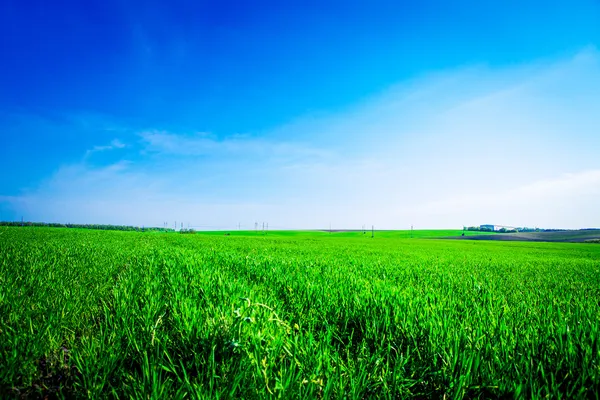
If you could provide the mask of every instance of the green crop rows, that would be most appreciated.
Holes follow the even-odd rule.
[[[110,398],[353,398],[600,398],[600,245],[586,244],[451,241],[396,237],[392,233],[371,239],[367,234],[346,237],[333,234],[265,235],[181,235],[174,233],[111,232],[42,228],[0,228],[0,397],[40,396]]]

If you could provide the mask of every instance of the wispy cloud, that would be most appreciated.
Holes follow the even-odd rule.
[[[450,219],[468,225],[477,225],[484,222],[517,226],[548,226],[548,221],[553,220],[552,227],[563,227],[570,228],[577,227],[598,226],[598,222],[593,212],[600,194],[600,169],[563,174],[550,178],[532,182],[506,190],[494,190],[483,193],[471,193],[446,197],[442,199],[429,201],[408,210],[404,214],[420,219],[426,217],[438,219]]]
[[[121,149],[127,146],[126,145],[122,143],[119,139],[115,139],[111,141],[109,145],[102,145],[94,146],[93,149],[89,150],[88,153],[94,152],[107,151],[105,150],[120,149]]]
[[[145,151],[184,156],[210,156],[261,157],[286,157],[290,158],[307,157],[321,157],[330,155],[330,152],[295,142],[287,141],[277,141],[251,137],[244,135],[239,135],[220,139],[213,135],[206,133],[196,133],[191,135],[179,134],[163,131],[152,130],[139,133]]]
[[[128,146],[118,139],[114,139],[107,145],[96,145],[92,148],[87,150],[83,158],[84,161],[90,159],[91,156],[95,154],[109,151],[114,150],[122,149]]]

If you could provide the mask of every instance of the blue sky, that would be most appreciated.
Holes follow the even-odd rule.
[[[0,219],[161,226],[165,221],[209,229],[253,228],[255,222],[268,222],[272,228],[353,228],[373,224],[380,228],[448,228],[489,223],[519,226],[562,227],[600,227],[597,205],[600,192],[600,2],[588,0],[566,2],[530,1],[316,2],[204,2],[32,1],[4,0],[0,10]]]

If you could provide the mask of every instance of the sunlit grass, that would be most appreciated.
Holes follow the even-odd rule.
[[[597,398],[600,394],[599,332],[600,328],[600,245],[572,244],[441,241],[378,235],[369,240],[332,233],[257,236],[189,235],[34,228],[4,228],[0,237],[0,390],[1,396],[42,395],[129,398],[401,398],[530,397]]]

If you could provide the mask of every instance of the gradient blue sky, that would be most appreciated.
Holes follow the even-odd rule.
[[[56,222],[161,225],[165,221],[210,229],[254,228],[254,222],[269,222],[271,228],[353,228],[373,224],[379,228],[452,228],[486,223],[565,228],[600,227],[600,2],[593,0],[553,1],[371,1],[280,2],[126,1],[35,1],[3,0],[0,9],[0,219]]]

